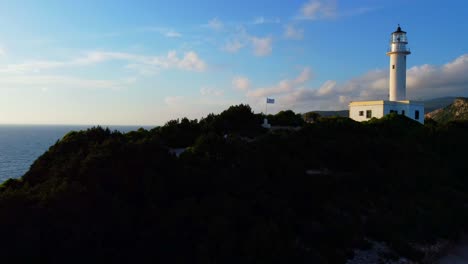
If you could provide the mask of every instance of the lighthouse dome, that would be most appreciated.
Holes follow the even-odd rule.
[[[399,24],[397,30],[392,33],[393,34],[399,34],[403,33],[406,34],[406,32],[401,30],[401,28]]]

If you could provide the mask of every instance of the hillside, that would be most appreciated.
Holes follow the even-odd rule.
[[[426,114],[426,118],[430,118],[438,122],[445,123],[452,121],[461,120],[468,120],[468,98],[459,97],[453,100],[451,104],[443,108],[438,109]]]
[[[232,106],[218,115],[210,115],[200,120],[173,120],[163,126],[149,130],[142,129],[124,134],[99,127],[82,131],[70,132],[34,162],[29,171],[20,179],[11,179],[0,185],[0,251],[5,262],[82,263],[91,260],[107,263],[294,263],[339,264],[353,258],[356,249],[370,249],[372,240],[384,243],[392,250],[381,258],[397,259],[403,257],[419,262],[427,254],[413,245],[432,245],[441,239],[456,240],[468,227],[468,180],[464,175],[468,169],[465,154],[468,147],[468,123],[458,122],[441,125],[423,126],[403,116],[391,115],[360,124],[348,118],[319,118],[314,124],[301,124],[302,129],[268,131],[260,127],[263,116],[254,114],[248,106]],[[295,121],[298,116],[285,111],[277,118],[276,123],[289,116]],[[171,148],[187,147],[179,157],[170,153]]]
[[[319,114],[320,116],[327,117],[334,117],[332,116],[341,117],[349,117],[349,110],[344,110],[328,111],[324,111],[318,110],[320,111],[310,111]]]

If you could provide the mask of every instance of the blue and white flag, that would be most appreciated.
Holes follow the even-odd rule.
[[[269,98],[268,97],[266,103],[269,104],[274,104],[275,103],[275,99]]]

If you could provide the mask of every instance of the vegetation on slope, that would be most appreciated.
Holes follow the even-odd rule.
[[[455,99],[451,104],[446,107],[436,110],[426,114],[426,117],[435,120],[436,122],[445,123],[452,121],[461,120],[468,120],[468,98],[459,97]]]
[[[147,131],[143,129],[125,134],[98,127],[68,134],[39,158],[21,179],[6,181],[0,188],[0,248],[3,258],[29,262],[80,262],[91,259],[109,262],[162,263],[343,263],[353,255],[353,249],[367,247],[366,238],[387,242],[398,254],[414,259],[420,258],[422,253],[409,246],[413,242],[428,243],[440,238],[456,239],[468,224],[468,186],[466,158],[468,123],[458,122],[440,126],[433,124],[425,127],[403,116],[394,115],[360,124],[347,118],[319,118],[314,124],[305,124],[299,131],[285,130],[266,131],[259,126],[263,117],[252,113],[249,106],[241,105],[232,107],[218,115],[211,115],[199,121],[185,119],[168,122],[165,126]],[[169,147],[189,147],[179,158],[169,153]]]

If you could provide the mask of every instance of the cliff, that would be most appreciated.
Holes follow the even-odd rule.
[[[446,123],[451,121],[464,120],[468,120],[468,98],[464,98],[456,98],[451,104],[446,107],[438,109],[426,114],[426,118],[429,118],[441,123]]]

